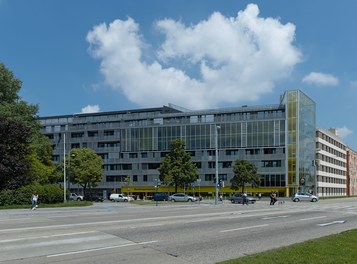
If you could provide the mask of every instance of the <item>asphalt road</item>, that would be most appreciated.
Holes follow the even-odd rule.
[[[290,201],[272,206],[266,200],[258,201],[255,205],[243,206],[226,202],[215,205],[210,201],[198,203],[171,203],[156,205],[137,205],[125,203],[99,203],[90,207],[39,209],[35,211],[27,210],[0,210],[0,263],[87,263],[129,263],[134,264],[147,263],[213,263],[295,243],[351,229],[357,228],[357,198],[345,198],[343,199],[321,200],[317,203],[294,203]]]

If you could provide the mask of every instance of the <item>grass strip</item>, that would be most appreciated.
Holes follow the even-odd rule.
[[[257,264],[264,264],[268,263],[281,264],[304,264],[308,263],[321,264],[353,264],[357,263],[357,229],[346,231],[341,233],[319,238],[296,244],[251,255],[227,261],[219,262],[219,264],[248,264],[252,263]]]

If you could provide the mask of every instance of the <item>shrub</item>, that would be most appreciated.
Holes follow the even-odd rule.
[[[0,193],[0,206],[11,205],[17,205],[19,204],[24,205],[31,204],[32,193],[38,193],[39,197],[39,203],[43,203],[50,204],[56,203],[63,202],[63,190],[61,186],[57,184],[51,184],[41,185],[38,183],[32,183],[32,184],[24,186],[18,189],[14,190],[2,190]]]

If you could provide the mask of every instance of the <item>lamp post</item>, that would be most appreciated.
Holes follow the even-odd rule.
[[[64,194],[63,192],[64,197],[62,198],[64,198],[64,202],[68,201],[67,200],[66,195],[66,146],[65,148],[66,142],[66,133],[63,133],[64,142],[63,143],[63,182]]]
[[[67,180],[68,178],[67,182],[68,186],[67,190],[70,191],[70,170],[71,160],[71,156],[73,159],[76,155],[75,154],[71,154],[71,150],[69,150],[68,161],[68,176]]]
[[[218,203],[218,185],[219,181],[218,177],[218,131],[220,128],[220,126],[216,125],[215,128],[215,179],[216,177],[215,184],[215,205],[219,204]]]

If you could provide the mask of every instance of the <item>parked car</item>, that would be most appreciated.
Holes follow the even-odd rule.
[[[316,202],[318,201],[318,197],[309,193],[303,192],[299,192],[295,193],[292,197],[292,201],[294,202],[305,201]]]
[[[155,193],[152,199],[154,201],[168,201],[169,197],[167,193]]]
[[[197,201],[197,198],[192,196],[187,195],[183,193],[178,193],[174,194],[170,196],[169,197],[169,201],[178,202],[193,202]]]
[[[75,193],[70,193],[69,197],[69,201],[83,201],[84,199],[85,198],[81,195],[79,195]]]
[[[84,200],[86,201],[99,202],[103,202],[104,200],[105,199],[101,196],[97,194],[87,194],[84,196]]]
[[[230,201],[233,203],[243,203],[243,193],[236,193],[231,196]],[[256,199],[251,196],[247,195],[246,198],[248,202],[248,203],[253,204],[256,202]]]
[[[134,198],[133,198],[129,196],[127,196],[123,194],[111,194],[109,200],[113,202],[127,202],[134,201]]]

